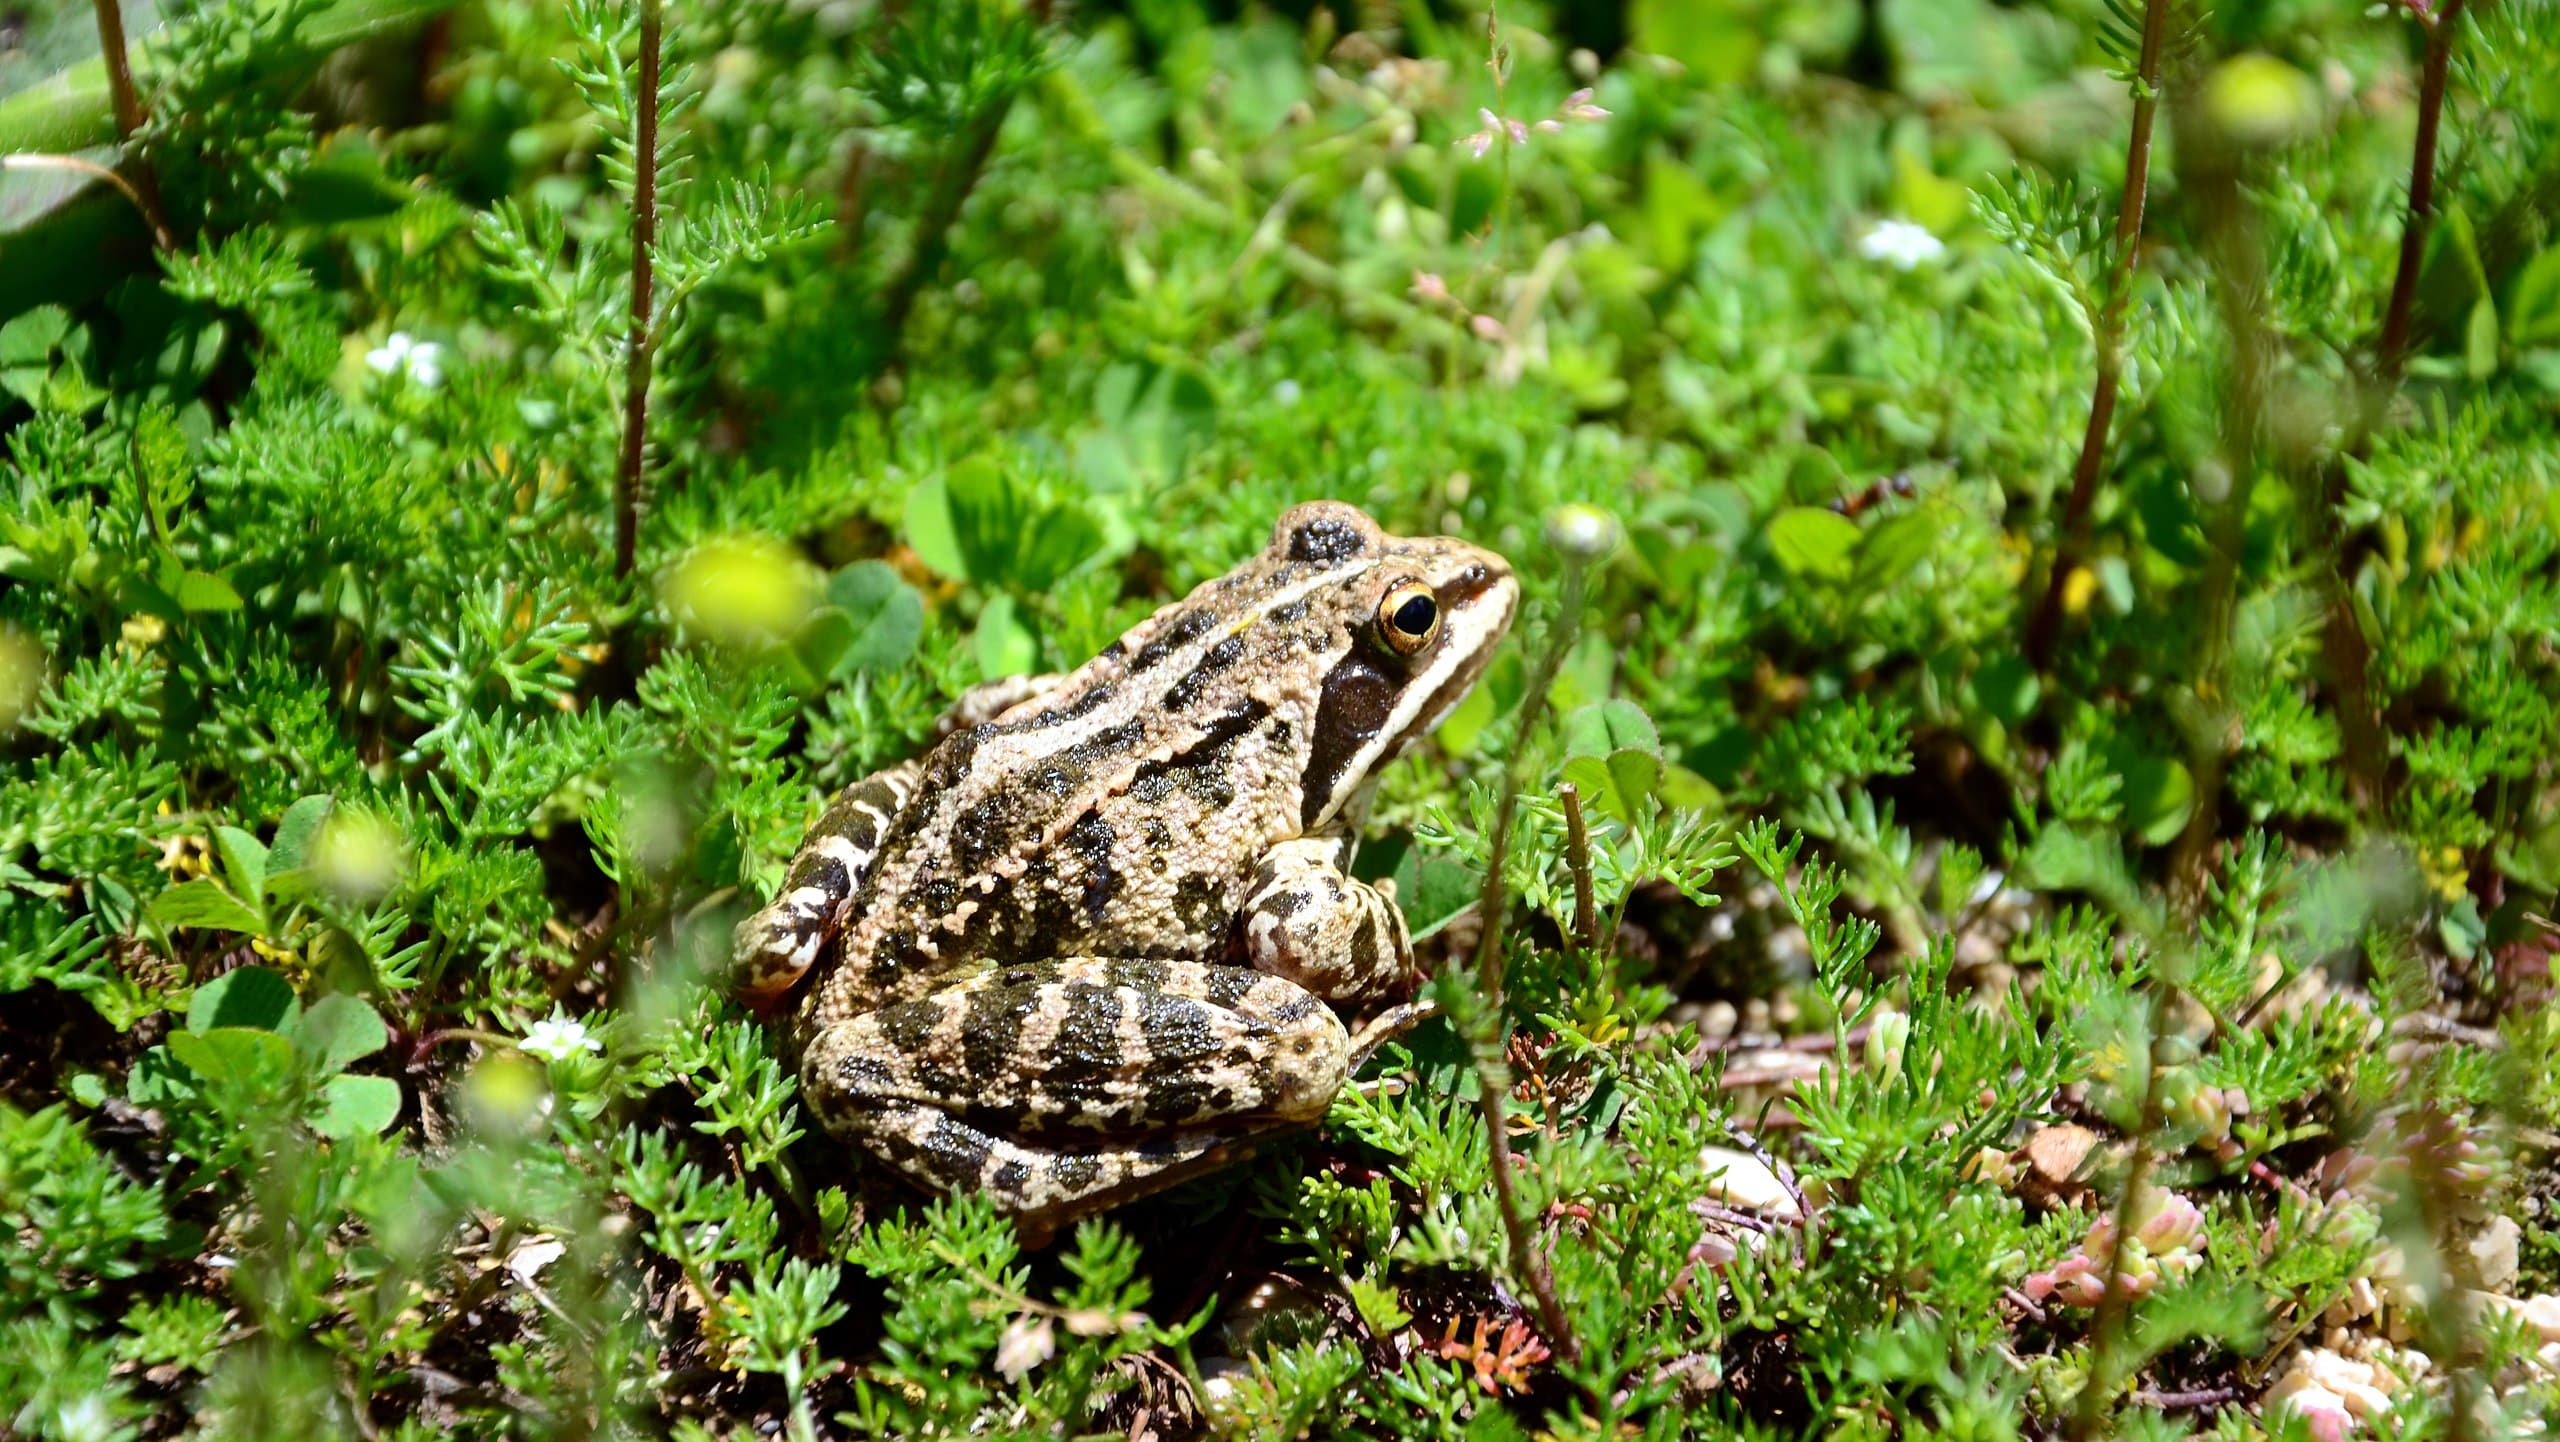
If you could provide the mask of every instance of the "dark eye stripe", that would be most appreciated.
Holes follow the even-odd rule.
[[[1344,784],[1353,761],[1386,724],[1394,708],[1399,679],[1386,673],[1380,660],[1358,647],[1325,678],[1316,714],[1302,790],[1302,826],[1312,826]]]

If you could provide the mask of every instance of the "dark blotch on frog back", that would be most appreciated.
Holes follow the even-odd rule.
[[[1198,703],[1218,676],[1233,668],[1247,654],[1247,645],[1242,636],[1229,636],[1209,649],[1194,668],[1165,692],[1161,703],[1166,710],[1176,713],[1185,712]]]
[[[1042,1084],[1061,1093],[1090,1090],[1128,1061],[1144,1059],[1124,1057],[1119,1030],[1121,1015],[1120,995],[1110,988],[1073,983],[1063,989],[1064,1015],[1042,1071]]]
[[[1081,862],[1083,885],[1080,899],[1084,914],[1084,924],[1089,928],[1100,927],[1119,889],[1119,878],[1112,864],[1112,852],[1117,839],[1116,829],[1099,815],[1089,812],[1070,829],[1064,840]]]
[[[1330,563],[1361,554],[1367,547],[1367,538],[1358,526],[1345,519],[1329,516],[1316,519],[1300,526],[1292,533],[1287,554],[1291,560]]]
[[[1114,685],[1108,681],[1095,683],[1063,707],[1044,708],[1024,720],[1009,724],[1003,729],[1012,733],[1050,728],[1089,714],[1109,700],[1115,693]],[[1115,642],[1113,650],[1117,650],[1119,643]]]
[[[1220,613],[1213,607],[1201,606],[1184,612],[1142,648],[1131,662],[1129,670],[1132,675],[1143,673],[1161,664],[1168,656],[1200,639],[1219,623]]]

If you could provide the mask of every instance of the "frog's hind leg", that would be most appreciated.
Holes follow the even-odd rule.
[[[1242,1158],[1256,1141],[1273,1134],[1181,1133],[1100,1145],[1071,1138],[1059,1146],[1007,1139],[935,1106],[905,1102],[885,1108],[870,1119],[875,1148],[902,1171],[951,1194],[984,1193],[1037,1239],[1078,1218],[1169,1187]]]
[[[770,1009],[798,983],[836,932],[893,819],[912,794],[920,767],[910,760],[887,769],[845,788],[832,802],[804,838],[772,903],[740,923],[735,932],[729,989],[753,1008]]]
[[[1009,1210],[1040,1216],[1097,1210],[1219,1164],[1247,1139],[1318,1122],[1348,1075],[1350,1038],[1332,1009],[1293,982],[1239,968],[1188,962],[1081,958],[998,968],[929,994],[822,1029],[803,1050],[802,1095],[829,1130],[864,1143],[920,1181],[954,1190],[986,1189]]]

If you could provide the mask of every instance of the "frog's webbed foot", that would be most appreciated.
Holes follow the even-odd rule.
[[[837,930],[895,815],[911,795],[920,769],[915,762],[904,762],[859,781],[838,794],[807,834],[772,902],[739,924],[734,935],[729,990],[755,1009],[768,1010],[796,985]]]
[[[1389,890],[1347,877],[1339,868],[1340,838],[1309,837],[1276,845],[1260,859],[1240,923],[1246,966],[1291,980],[1329,1001],[1354,1005],[1406,993],[1415,979],[1411,947],[1405,924]]]
[[[1363,1022],[1350,1038],[1349,1071],[1356,1074],[1382,1046],[1399,1038],[1422,1022],[1440,1013],[1438,1003],[1426,998],[1390,1007]]]
[[[862,1141],[913,1177],[948,1190],[985,1189],[1011,1212],[1056,1218],[1113,1205],[1218,1164],[1246,1139],[1319,1121],[1348,1074],[1349,1037],[1330,1006],[1284,978],[1203,963],[1081,958],[1005,967],[819,1031],[802,1054],[802,1094],[829,1130]]]

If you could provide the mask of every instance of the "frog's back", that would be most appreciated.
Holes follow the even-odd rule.
[[[1314,595],[1341,581],[1339,566],[1281,559],[1217,577],[1139,626],[1056,686],[985,723],[953,733],[924,758],[912,795],[890,823],[807,1017],[817,1025],[925,991],[950,974],[986,964],[1085,955],[1202,960],[1220,951],[1258,854],[1298,834],[1304,817],[1300,788],[1326,654],[1349,644],[1339,625],[1321,624]]]

